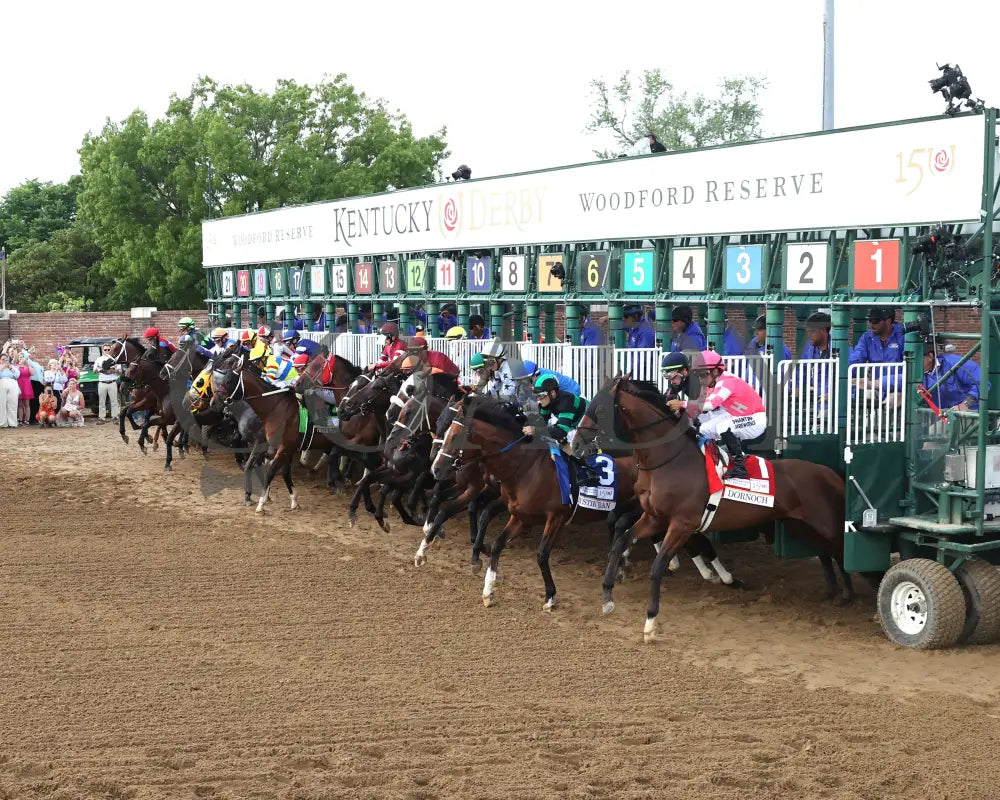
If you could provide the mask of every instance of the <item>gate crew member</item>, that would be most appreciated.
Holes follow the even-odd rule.
[[[708,391],[704,400],[688,401],[677,399],[669,400],[667,404],[671,410],[678,411],[693,405],[699,410],[700,433],[711,440],[720,440],[726,447],[731,458],[730,476],[736,478],[747,478],[745,458],[740,441],[754,439],[766,431],[766,412],[761,398],[751,386],[741,379],[732,375],[724,375],[725,366],[719,353],[710,350],[699,354],[695,372],[705,374],[701,384]]]
[[[581,322],[579,337],[579,344],[582,346],[599,346],[605,344],[605,339],[604,334],[599,325],[591,319],[589,306],[581,305],[579,311]]]
[[[932,396],[933,402],[942,410],[970,411],[978,409],[980,400],[979,391],[981,375],[980,365],[969,359],[933,391]],[[960,355],[948,353],[937,354],[938,346],[933,342],[925,345],[923,386],[929,389],[961,359]]]
[[[744,355],[749,356],[764,356],[766,353],[766,315],[761,315],[756,318],[754,326],[754,338],[750,341],[745,350]],[[782,360],[788,361],[792,359],[792,355],[790,350],[783,342],[782,347]]]
[[[447,304],[442,307],[438,318],[439,330],[441,336],[446,336],[446,331],[458,325],[457,308],[454,304]]]
[[[686,305],[673,307],[671,318],[671,325],[672,335],[669,349],[674,352],[683,351],[700,351],[706,349],[706,337],[697,322],[693,321],[692,309]]]
[[[745,338],[737,332],[727,318],[723,341],[723,356],[739,356],[744,354],[746,347]]]
[[[862,334],[857,344],[851,351],[848,364],[903,363],[905,340],[905,330],[903,325],[894,322],[894,310],[887,307],[873,307],[868,313],[869,330]],[[900,374],[888,375],[883,380],[885,391],[901,392],[902,387],[898,386]]]
[[[830,334],[831,326],[831,316],[824,312],[815,312],[806,319],[806,330],[808,342],[803,349],[800,360],[828,360],[832,358],[832,351]],[[828,400],[829,390],[829,382],[831,375],[832,367],[823,364],[816,373],[819,377],[816,388],[816,393],[824,403]],[[802,388],[796,385],[797,391]]]
[[[485,324],[485,320],[483,316],[478,314],[474,314],[469,317],[469,327],[468,338],[474,340],[487,340],[492,338],[490,330]]]
[[[623,325],[628,332],[627,339],[627,347],[635,349],[642,348],[656,348],[655,332],[653,328],[643,317],[641,308],[637,306],[627,306],[623,312]]]

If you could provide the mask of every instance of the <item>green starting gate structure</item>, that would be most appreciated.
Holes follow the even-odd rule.
[[[897,642],[924,649],[1000,639],[1000,537],[1000,247],[995,247],[997,203],[997,111],[927,118],[689,151],[650,155],[457,183],[447,183],[206,221],[202,230],[210,316],[219,324],[254,324],[261,306],[268,321],[300,311],[307,328],[323,311],[329,331],[340,308],[346,311],[352,332],[365,305],[378,323],[388,311],[406,327],[419,303],[432,324],[442,304],[455,303],[462,326],[476,308],[506,339],[555,342],[555,311],[564,310],[567,341],[577,341],[581,306],[606,305],[614,346],[623,347],[622,308],[631,304],[655,308],[657,338],[669,341],[671,306],[690,304],[706,324],[710,346],[722,351],[727,309],[765,307],[768,354],[757,367],[773,424],[766,444],[776,455],[827,463],[846,477],[845,567],[851,572],[886,573],[878,588],[879,613],[887,634]],[[982,373],[980,410],[933,412],[919,396],[928,327],[940,342],[958,342],[966,360],[978,357]],[[893,365],[849,365],[849,351],[866,328],[867,312],[874,305],[891,306],[907,325],[904,359]],[[804,319],[820,307],[831,313],[831,360],[779,361],[786,326],[794,316],[800,346]],[[802,558],[816,553],[778,527],[774,544],[777,555]],[[944,330],[941,312],[965,307],[978,320],[974,330]]]

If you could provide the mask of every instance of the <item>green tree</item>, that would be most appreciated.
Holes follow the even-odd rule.
[[[659,141],[669,150],[693,148],[760,138],[762,114],[758,101],[759,94],[766,85],[765,79],[753,76],[723,79],[715,97],[676,91],[659,69],[649,69],[637,81],[627,69],[612,87],[600,78],[591,81],[592,111],[586,130],[592,133],[610,134],[615,144],[612,148],[594,151],[599,158],[612,158],[626,151],[637,141],[649,132],[655,133]]]
[[[78,175],[70,178],[67,183],[40,182],[36,179],[27,181],[9,191],[0,201],[0,245],[4,246],[9,254],[30,243],[47,240],[54,232],[70,227],[76,217],[76,201],[82,180]]]
[[[201,259],[201,221],[207,216],[224,216],[429,183],[440,177],[439,163],[447,154],[443,131],[417,139],[407,119],[356,91],[342,74],[312,87],[287,80],[279,81],[273,93],[258,92],[248,85],[220,85],[208,78],[199,79],[185,97],[172,96],[165,117],[152,123],[138,109],[120,123],[108,121],[100,135],[87,135],[80,150],[84,184],[79,199],[81,213],[91,225],[104,253],[100,270],[114,281],[110,302],[118,306],[149,304],[173,307],[200,305],[206,294]]]
[[[110,288],[110,281],[96,268],[101,258],[101,251],[89,230],[81,224],[54,232],[46,241],[32,242],[16,250],[9,259],[8,272],[8,293],[10,305],[24,312],[101,308]]]

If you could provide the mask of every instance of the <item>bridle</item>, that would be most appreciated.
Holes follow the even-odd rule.
[[[445,458],[451,461],[452,468],[457,471],[466,468],[489,458],[511,451],[522,442],[530,438],[527,434],[523,435],[496,451],[482,453],[467,461],[463,461],[464,449],[460,448],[454,453],[448,452],[448,443],[457,434],[453,426],[457,426],[464,430],[466,426],[464,421],[465,415],[465,409],[457,405],[448,407],[448,411],[455,411],[456,417],[450,422],[448,431],[442,439],[436,438],[432,440],[432,445],[441,445],[432,464],[432,471],[439,458]],[[462,415],[462,421],[457,417]]]
[[[618,394],[623,393],[643,402],[659,415],[656,419],[649,423],[630,428],[628,432],[629,440],[635,432],[653,428],[665,422],[675,422],[669,411],[665,416],[662,411],[654,406],[647,400],[636,393],[623,388],[623,384],[627,382],[627,378],[620,378],[615,385],[615,410],[619,409]],[[663,462],[651,467],[642,466],[635,460],[635,467],[641,471],[652,471],[664,466],[672,461],[680,455],[682,451],[679,447],[676,452],[668,456]]]

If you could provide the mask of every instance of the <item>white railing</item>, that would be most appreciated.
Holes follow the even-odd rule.
[[[621,349],[615,348],[614,353],[614,373],[630,374],[633,379],[652,382],[660,387],[661,391],[665,391],[666,385],[662,379],[661,364],[664,352],[658,348],[645,348]]]
[[[766,388],[762,388],[762,378],[765,385],[770,382],[770,377],[772,373],[773,355],[769,354],[762,356],[723,356],[723,361],[726,366],[726,371],[750,384],[761,396],[763,400],[767,401],[767,393]]]
[[[614,363],[618,351],[611,348],[573,345],[564,345],[564,367],[561,371],[578,382],[581,387],[581,396],[588,401],[594,399],[615,372]]]
[[[529,360],[535,362],[539,368],[563,373],[564,367],[564,352],[569,345],[559,343],[543,344],[523,342],[517,343],[518,357],[522,360]]]
[[[857,364],[850,367],[848,372],[849,392],[846,425],[846,445],[904,441],[905,423],[905,411],[904,392],[906,384],[905,363],[887,364]]]
[[[839,392],[839,361],[834,359],[806,359],[778,362],[780,395],[782,399],[779,427],[782,437],[808,435],[835,434],[839,430],[837,413]]]

